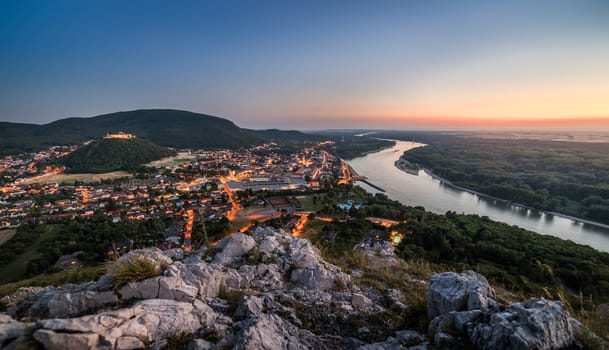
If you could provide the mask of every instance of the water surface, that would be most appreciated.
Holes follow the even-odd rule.
[[[394,166],[394,162],[407,150],[425,145],[419,143],[396,141],[396,146],[348,161],[349,165],[360,175],[365,177],[372,183],[384,189],[387,196],[406,205],[415,206],[421,206],[430,211],[441,214],[451,211],[468,214],[477,214],[481,216],[487,216],[494,220],[521,227],[539,233],[552,235],[579,243],[589,245],[601,251],[609,252],[609,228],[590,224],[564,217],[534,210],[510,204],[504,201],[491,199],[453,187],[433,177],[422,170],[416,175],[412,175],[400,170]],[[364,183],[357,183],[371,193],[380,192]]]

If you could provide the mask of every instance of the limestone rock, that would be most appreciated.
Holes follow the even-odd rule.
[[[220,317],[208,306],[197,301],[194,304],[162,299],[152,299],[135,303],[131,308],[103,312],[98,314],[69,319],[47,319],[39,322],[41,329],[34,333],[34,337],[49,349],[72,349],[107,346],[111,348],[120,345],[126,348],[137,344],[134,337],[154,348],[172,335],[183,332],[188,333],[193,333],[202,327],[210,327]],[[66,344],[74,344],[74,347],[66,347]]]
[[[22,301],[31,295],[40,291],[44,289],[43,287],[20,287],[17,291],[13,293],[0,298],[0,302],[4,304],[9,308],[14,306]]]
[[[334,278],[335,276],[328,271],[322,268],[309,268],[305,269],[297,269],[291,272],[291,281],[296,283],[300,285],[305,289],[328,290],[332,289],[335,285]]]
[[[374,238],[367,238],[354,247],[355,250],[359,250],[363,252],[367,256],[395,256],[394,247],[392,243],[385,240]]]
[[[414,349],[422,350],[427,349],[428,343],[423,335],[415,331],[399,331],[395,333],[395,337],[390,337],[386,340],[382,342],[375,343],[363,345],[358,348],[360,350],[393,350],[391,349],[400,350],[405,349],[416,350]]]
[[[34,339],[41,343],[45,349],[50,350],[81,349],[89,349],[97,347],[99,344],[99,335],[90,333],[80,333],[76,334],[64,333],[58,333],[50,330],[40,329],[33,333]]]
[[[208,264],[205,262],[198,262],[196,263],[187,265],[190,273],[184,276],[187,282],[193,285],[198,285],[199,295],[204,298],[210,298],[217,297],[223,284],[224,284],[226,277],[225,271],[223,271],[221,265]]]
[[[573,345],[575,341],[574,333],[570,320],[570,316],[563,306],[561,302],[549,301],[542,298],[529,300],[525,302],[512,304],[505,311],[492,314],[489,324],[480,324],[475,327],[471,336],[472,342],[482,349],[510,350],[541,349],[561,349]]]
[[[233,318],[238,319],[243,319],[249,317],[253,315],[258,315],[262,313],[264,309],[263,301],[261,298],[254,296],[243,296],[239,301],[237,308],[234,313]]]
[[[287,321],[276,315],[261,314],[247,320],[243,328],[236,338],[235,344],[233,349],[238,350],[275,350],[284,349],[288,350],[313,349],[323,349],[327,347],[312,333],[306,330],[300,329]]]
[[[290,248],[288,252],[288,258],[296,268],[301,269],[309,268],[313,268],[317,267],[320,263],[321,257],[317,249],[313,246],[311,242],[305,239],[294,238],[291,243]]]
[[[12,316],[35,320],[50,317],[71,317],[81,315],[92,310],[111,305],[115,305],[118,301],[118,297],[112,291],[96,292],[94,284],[85,284],[77,286],[66,286],[62,289],[51,287],[43,289],[29,296],[9,311]]]
[[[432,319],[437,316],[453,311],[464,311],[478,309],[497,309],[497,303],[492,299],[495,295],[495,291],[490,286],[485,277],[473,271],[465,271],[460,274],[452,272],[446,272],[438,274],[432,276],[427,291],[428,317]]]
[[[371,300],[362,294],[360,293],[353,293],[351,301],[352,306],[356,309],[359,310],[366,310],[370,308],[373,304]]]
[[[469,335],[478,322],[483,318],[483,314],[481,310],[473,310],[469,311],[459,311],[461,312],[454,311],[444,314],[433,319],[428,326],[428,333],[431,338],[435,337],[435,335],[442,332],[452,334]]]
[[[105,292],[83,291],[82,292],[70,293],[58,293],[53,295],[47,303],[48,309],[48,313],[47,317],[55,318],[70,317],[80,315],[89,310],[93,310],[104,306],[118,304],[118,298],[114,293],[109,291]]]
[[[4,345],[11,341],[20,337],[24,336],[33,329],[33,323],[24,323],[15,321],[10,317],[6,315],[0,314],[0,348],[4,348]]]
[[[193,339],[188,345],[186,350],[208,350],[212,349],[212,345],[209,341],[202,339]]]
[[[159,293],[159,281],[161,277],[154,277],[142,281],[129,283],[119,289],[118,293],[121,297],[121,299],[127,301],[137,299],[135,300],[150,299],[157,298]]]
[[[180,261],[184,259],[184,253],[183,249],[179,248],[176,248],[172,249],[164,250],[163,253],[166,256],[170,258],[174,261]]]
[[[222,240],[217,244],[216,249],[220,250],[220,253],[216,254],[214,259],[214,263],[223,264],[227,264],[232,262],[246,254],[257,245],[255,241],[250,235],[238,233],[237,234],[227,237]]]

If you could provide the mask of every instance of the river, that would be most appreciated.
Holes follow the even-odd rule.
[[[474,214],[488,217],[496,221],[518,226],[539,233],[551,235],[591,246],[601,251],[609,252],[609,228],[582,222],[561,216],[538,211],[510,204],[504,201],[489,198],[456,188],[437,179],[422,170],[416,175],[409,174],[395,167],[394,162],[407,150],[425,145],[419,143],[396,141],[396,146],[347,161],[349,165],[361,176],[366,177],[369,182],[384,189],[388,197],[410,206],[421,206],[430,211],[441,214],[451,211],[459,213]],[[363,182],[357,183],[371,193],[380,192]]]

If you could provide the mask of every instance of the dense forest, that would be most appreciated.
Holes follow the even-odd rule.
[[[494,139],[445,136],[431,138],[428,146],[411,150],[405,153],[403,157],[410,162],[418,164],[430,170],[435,174],[450,181],[456,185],[492,196],[544,210],[553,211],[609,224],[609,144],[603,143],[554,142],[550,141]]]
[[[355,187],[350,190],[350,197],[362,199],[366,207],[348,212],[352,220],[345,222],[336,221],[326,224],[322,231],[336,234],[319,236],[315,239],[324,252],[339,257],[378,227],[363,219],[368,216],[390,218],[401,222],[393,228],[406,234],[398,248],[399,255],[406,260],[422,260],[446,268],[457,270],[472,269],[481,273],[495,283],[526,295],[548,296],[548,292],[555,296],[566,288],[572,297],[581,294],[588,300],[598,302],[609,302],[609,253],[600,252],[590,247],[547,235],[542,235],[513,226],[493,221],[486,217],[449,212],[444,215],[434,214],[421,207],[408,207],[389,199],[383,194],[370,195]],[[579,302],[576,297],[572,299],[574,304]],[[323,238],[332,237],[328,241]]]
[[[64,157],[59,159],[60,164],[65,165],[68,173],[103,173],[120,170],[130,171],[135,170],[143,164],[177,154],[173,150],[156,145],[143,139],[136,138],[134,139],[102,139],[91,143],[83,147]]]
[[[328,135],[335,143],[327,147],[330,152],[337,155],[341,158],[346,159],[352,159],[366,154],[367,153],[377,151],[381,149],[395,145],[394,141],[383,140],[364,136],[340,135]]]

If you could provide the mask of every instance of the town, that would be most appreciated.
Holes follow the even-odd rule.
[[[119,177],[93,182],[84,177],[79,180],[64,174],[64,168],[52,165],[54,160],[75,151],[76,147],[55,146],[39,152],[6,157],[0,160],[0,229],[15,229],[24,224],[38,224],[90,219],[102,215],[110,222],[133,221],[144,221],[157,218],[167,223],[159,246],[168,248],[181,246],[186,250],[192,249],[194,223],[218,222],[231,223],[222,227],[223,231],[243,231],[253,223],[289,214],[293,217],[286,224],[286,229],[295,230],[303,227],[303,219],[308,215],[294,195],[325,189],[352,181],[350,169],[346,163],[326,150],[333,143],[326,141],[287,150],[274,142],[238,150],[183,150],[177,156],[148,164],[151,172],[134,176],[126,173]],[[134,135],[119,133],[105,137],[128,138]],[[118,244],[118,250],[129,245],[129,241]],[[206,236],[217,236],[219,232],[208,232]]]

